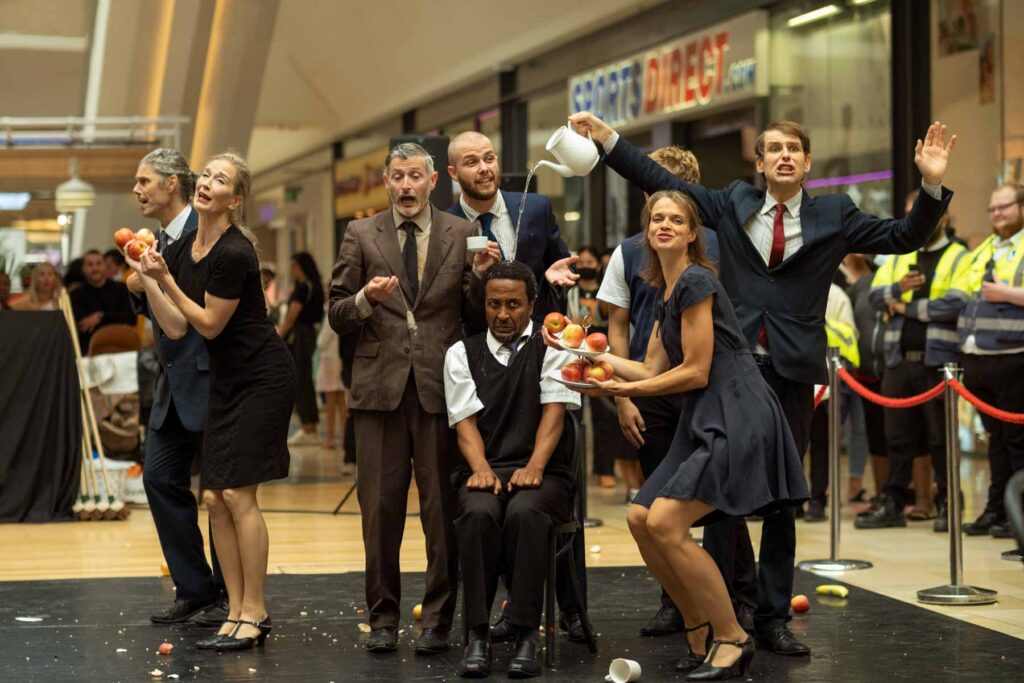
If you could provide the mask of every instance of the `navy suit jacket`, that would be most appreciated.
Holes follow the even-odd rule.
[[[203,431],[205,424],[209,390],[209,358],[205,342],[196,330],[189,326],[184,337],[178,340],[170,339],[162,330],[150,310],[145,296],[138,298],[132,295],[132,303],[138,312],[147,316],[152,323],[157,353],[161,370],[156,380],[149,429],[161,429],[172,401],[183,426],[190,431]],[[192,209],[179,238],[169,249],[181,244],[186,236],[198,228],[198,214]]]
[[[832,194],[812,197],[804,191],[800,212],[803,246],[770,270],[742,227],[764,204],[766,192],[740,180],[718,191],[681,181],[620,137],[607,159],[608,166],[649,194],[664,189],[682,190],[695,201],[705,226],[717,232],[720,248],[720,278],[734,306],[744,336],[753,350],[761,327],[766,327],[773,368],[782,376],[797,383],[822,384],[827,381],[824,316],[831,280],[846,253],[908,253],[922,246],[932,233],[953,195],[944,187],[939,201],[922,191],[908,215],[901,220],[874,217],[860,211],[847,195]]]
[[[540,322],[550,311],[566,312],[566,299],[561,288],[553,290],[546,280],[544,274],[553,263],[570,255],[568,247],[562,239],[550,200],[544,195],[529,193],[527,197],[520,226],[515,260],[526,264],[535,275],[538,287],[538,298],[534,308],[533,319]],[[516,225],[523,193],[501,191],[512,225]],[[456,203],[446,211],[461,218],[467,218],[460,202]]]

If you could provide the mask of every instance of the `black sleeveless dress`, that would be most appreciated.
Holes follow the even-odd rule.
[[[742,336],[732,305],[720,282],[711,271],[693,264],[681,275],[667,301],[661,290],[655,313],[660,325],[659,333],[672,367],[683,363],[682,312],[712,296],[714,349],[707,387],[684,394],[682,410],[675,436],[663,461],[645,483],[633,502],[649,508],[658,497],[703,501],[717,509],[694,524],[699,527],[727,515],[736,516],[766,512],[779,505],[799,505],[809,497],[801,461],[778,399],[761,375]]]
[[[286,441],[296,390],[295,366],[289,351],[266,316],[265,299],[260,280],[258,259],[253,245],[236,227],[231,226],[198,263],[192,259],[192,245],[199,231],[185,237],[168,266],[182,292],[198,304],[205,305],[205,293],[226,299],[239,299],[238,305],[222,332],[215,338],[206,340],[210,363],[210,394],[202,454],[201,475],[203,488],[217,490],[247,486],[288,476],[290,458]]]

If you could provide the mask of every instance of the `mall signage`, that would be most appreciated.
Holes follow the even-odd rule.
[[[757,96],[767,96],[768,26],[767,13],[759,9],[629,57],[569,78],[570,112],[591,111],[614,127],[625,129],[681,116],[691,112],[702,112]]]

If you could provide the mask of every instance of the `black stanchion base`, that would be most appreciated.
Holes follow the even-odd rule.
[[[585,528],[595,528],[603,526],[603,520],[596,518],[588,518],[590,517],[584,519],[582,526]]]
[[[991,604],[997,602],[997,592],[993,590],[966,585],[947,585],[919,591],[916,596],[918,601],[925,604],[944,605],[974,605]]]

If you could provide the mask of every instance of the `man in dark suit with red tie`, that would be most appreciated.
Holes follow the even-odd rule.
[[[764,376],[780,400],[799,451],[806,449],[813,404],[813,386],[826,382],[824,314],[831,279],[847,253],[907,253],[923,246],[945,211],[953,193],[941,186],[955,137],[946,144],[946,128],[936,122],[915,148],[915,162],[922,177],[922,191],[909,214],[901,220],[879,218],[860,212],[847,195],[810,196],[803,191],[803,181],[811,166],[810,139],[801,125],[787,120],[770,124],[755,142],[756,171],[766,180],[767,192],[739,180],[718,191],[680,180],[626,142],[607,125],[586,111],[569,117],[574,128],[603,146],[609,166],[648,193],[673,188],[687,193],[697,204],[704,226],[716,230],[719,239],[721,280],[733,302],[739,322]],[[808,655],[811,651],[788,631],[796,539],[792,508],[786,508],[763,518],[755,634],[759,647],[784,655]],[[749,537],[743,520],[735,519],[732,525],[716,525],[715,533],[705,535],[705,546],[712,555],[735,553],[742,559]]]

